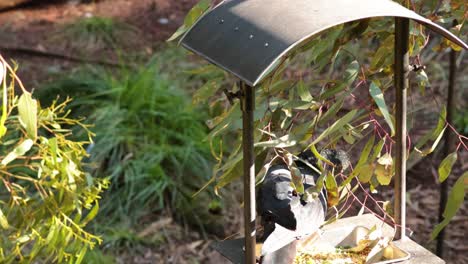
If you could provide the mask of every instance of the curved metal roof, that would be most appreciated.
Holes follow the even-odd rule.
[[[274,68],[278,60],[289,51],[326,29],[348,22],[375,17],[406,17],[422,24],[462,47],[468,50],[468,45],[444,28],[406,8],[390,0],[247,0],[226,0],[202,17],[183,38],[181,42],[183,46],[235,75],[248,84],[254,86],[260,82],[267,72]]]

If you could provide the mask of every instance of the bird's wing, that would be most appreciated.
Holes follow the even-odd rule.
[[[323,223],[325,219],[325,216],[321,200],[317,199],[305,205],[299,203],[291,208],[297,222],[297,227],[295,231],[290,230],[278,224],[275,224],[275,230],[265,239],[262,249],[262,255],[268,254],[280,249],[295,240],[303,238],[317,232],[319,228]]]
[[[296,218],[297,224],[296,232],[296,236],[301,237],[307,236],[312,234],[316,232],[323,223],[325,219],[325,215],[323,202],[318,197],[312,201],[304,205],[300,204],[291,208]]]
[[[293,231],[296,230],[297,226],[297,222],[296,218],[294,214],[291,210],[291,206],[289,206],[285,208],[279,208],[268,212],[272,217],[273,222],[274,222],[288,229]]]

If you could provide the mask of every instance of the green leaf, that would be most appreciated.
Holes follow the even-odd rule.
[[[234,180],[242,176],[243,172],[243,170],[242,153],[239,153],[234,157],[229,158],[227,162],[218,170],[213,173],[215,176],[218,171],[224,172],[223,173],[220,177],[215,187],[215,189],[220,189]]]
[[[332,172],[328,173],[325,180],[325,184],[327,191],[328,204],[331,206],[334,206],[338,204],[339,203],[339,199],[338,186],[335,178],[333,174],[331,173]]]
[[[317,159],[319,161],[321,161],[333,167],[334,165],[333,163],[326,158],[321,155],[316,148],[316,146],[311,144],[310,149],[314,155]],[[323,167],[321,163],[322,162],[317,162],[317,166],[319,167],[320,171],[324,171]]]
[[[0,138],[1,138],[6,134],[7,130],[5,123],[7,118],[8,112],[8,108],[7,110],[8,104],[8,91],[6,83],[6,79],[5,81],[4,78],[6,75],[6,67],[0,61],[0,84],[2,84],[2,92],[3,90],[2,99],[2,115],[0,119]]]
[[[375,141],[375,137],[373,134],[366,144],[361,153],[359,160],[354,169],[347,179],[340,184],[340,186],[345,186],[351,182],[355,177],[359,175],[359,180],[364,183],[367,183],[370,179],[373,173],[374,169],[373,165],[371,164],[367,164],[366,166],[366,162],[369,160],[369,156],[373,146],[374,146]],[[362,172],[365,175],[361,175]]]
[[[441,163],[438,169],[439,176],[439,180],[441,183],[445,181],[448,177],[451,171],[453,166],[457,159],[457,152],[455,152],[450,154],[441,162]]]
[[[321,135],[314,140],[311,144],[311,145],[315,145],[316,144],[332,133],[339,130],[341,128],[352,121],[358,110],[354,109],[338,120],[324,131],[323,131]]]
[[[88,223],[93,219],[95,218],[99,210],[99,205],[97,201],[96,203],[93,207],[89,212],[85,218],[80,224],[80,225],[84,226]]]
[[[25,92],[21,95],[19,99],[18,104],[19,119],[21,124],[25,129],[29,138],[35,140],[37,136],[37,115],[38,109],[37,100],[33,99],[30,93]]]
[[[57,151],[58,149],[57,138],[55,137],[53,138],[48,139],[48,143],[49,145],[50,151],[52,158],[53,164],[57,164]]]
[[[284,148],[291,147],[296,145],[297,143],[297,141],[290,135],[286,135],[282,137],[280,137],[280,138],[268,141],[260,142],[254,144],[254,147],[265,147]]]
[[[361,153],[361,155],[357,164],[358,164],[357,166],[365,164],[368,161],[370,153],[375,142],[375,135],[372,135],[371,137],[366,144]]]
[[[386,104],[385,101],[384,96],[382,92],[378,86],[373,82],[372,82],[370,86],[369,91],[371,95],[385,119],[391,130],[391,135],[394,136],[395,134],[395,130],[392,119]]]
[[[85,256],[87,251],[87,247],[83,247],[80,251],[78,255],[77,256],[77,260],[76,258],[75,264],[80,264],[83,260]]]
[[[180,27],[177,30],[167,41],[169,42],[174,40],[181,36],[182,35],[193,26],[193,25],[205,12],[210,6],[210,1],[208,0],[202,0],[192,8],[186,16],[184,20],[184,24]]]
[[[445,126],[433,143],[430,148],[424,149],[426,150],[421,150],[415,147],[415,151],[416,151],[422,155],[422,156],[426,156],[434,151],[443,137],[444,133],[446,129],[446,127]]]
[[[443,228],[449,224],[450,220],[454,217],[461,206],[465,198],[466,192],[468,188],[468,172],[465,172],[456,182],[450,192],[448,198],[443,215],[444,216],[444,220],[436,226],[431,235],[431,239],[435,239]]]
[[[326,113],[321,117],[319,121],[319,125],[322,125],[326,123],[330,119],[331,119],[335,118],[337,113],[340,111],[343,106],[344,102],[344,97],[342,97],[330,107]]]
[[[445,107],[443,107],[439,116],[439,118],[437,126],[429,133],[425,135],[419,140],[415,146],[415,148],[419,149],[423,147],[429,139],[436,140],[443,131],[445,127],[446,123],[446,118],[447,112]]]
[[[358,178],[360,182],[364,183],[368,183],[371,179],[374,172],[374,165],[372,164],[366,164],[359,167],[357,167],[356,172],[357,170],[356,175],[358,175]]]
[[[33,140],[29,139],[26,139],[13,149],[13,151],[12,151],[5,156],[1,163],[4,166],[8,165],[11,162],[20,156],[24,155],[26,152],[30,150],[33,145]]]
[[[333,96],[344,90],[354,82],[358,75],[360,68],[359,64],[357,61],[353,61],[347,68],[345,73],[344,76],[344,81],[338,84],[332,88],[328,89],[321,94],[320,97],[321,100],[324,100]]]
[[[297,90],[298,94],[302,101],[309,102],[313,100],[313,99],[312,95],[311,95],[309,90],[304,83],[303,80],[300,80],[297,86]]]
[[[5,75],[6,69],[6,68],[0,60],[0,84],[4,83],[3,82],[3,79],[6,74]]]
[[[167,39],[167,42],[171,42],[177,39],[183,35],[188,29],[185,25],[180,26],[174,33],[173,33],[169,39]]]
[[[4,214],[2,210],[0,208],[0,225],[1,225],[3,229],[7,229],[9,228],[9,224],[7,219]]]
[[[210,81],[209,81],[197,90],[193,95],[192,103],[196,105],[205,102],[207,102],[210,97],[213,96],[220,87],[220,83],[221,79],[214,79]]]
[[[304,190],[303,179],[301,171],[294,164],[290,166],[289,167],[291,174],[292,182],[294,185],[294,187],[298,194],[303,194],[304,192]]]
[[[375,168],[375,174],[379,184],[384,185],[389,185],[391,181],[393,173],[392,169],[393,167],[393,160],[390,154],[388,152],[378,159],[377,163],[378,163]]]
[[[374,151],[370,159],[368,160],[373,161],[378,157],[379,157],[385,143],[385,137],[381,139],[374,149]]]

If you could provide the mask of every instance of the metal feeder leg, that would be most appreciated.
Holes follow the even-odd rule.
[[[453,120],[455,103],[455,99],[454,92],[455,88],[456,72],[456,52],[453,48],[450,52],[449,81],[448,87],[447,104],[447,115],[446,119],[447,123],[451,124]],[[448,180],[445,180],[440,187],[439,215],[439,222],[442,222],[444,218],[443,215],[444,209],[447,202],[448,184]],[[443,152],[445,157],[453,151],[454,143],[453,131],[448,130],[445,134],[445,143]],[[437,248],[436,252],[439,257],[443,258],[444,252],[444,247],[443,243],[445,238],[445,229],[446,228],[442,229],[437,238]],[[454,26],[458,24],[455,19],[454,21]]]
[[[396,223],[397,225],[395,239],[404,239],[406,226],[406,166],[407,146],[406,142],[407,126],[406,122],[407,112],[407,90],[409,86],[408,74],[409,70],[409,53],[408,49],[409,43],[409,19],[405,18],[395,17],[395,48],[394,84],[396,91],[396,111],[395,115],[396,121],[396,158],[395,167],[396,165],[394,187],[395,199],[394,210]]]
[[[243,130],[242,142],[243,146],[243,161],[244,183],[244,217],[245,239],[245,264],[254,264],[256,261],[255,251],[256,239],[256,233],[255,224],[256,220],[255,185],[255,164],[254,141],[254,118],[255,96],[254,88],[245,84],[244,82],[240,82],[240,86],[242,94],[242,104]]]

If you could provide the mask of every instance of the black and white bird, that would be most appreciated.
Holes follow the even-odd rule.
[[[286,164],[274,165],[269,169],[263,182],[258,191],[258,212],[262,219],[262,224],[264,228],[263,243],[261,250],[262,263],[273,263],[277,264],[286,263],[292,263],[295,257],[297,241],[308,237],[318,232],[319,228],[324,222],[327,209],[327,196],[326,189],[319,190],[318,196],[312,199],[306,197],[297,193],[293,187],[291,173]],[[296,166],[301,172],[305,191],[306,189],[315,187],[316,183],[320,176],[319,170],[311,167],[317,167],[317,160],[311,151],[307,150],[298,155],[298,159],[294,161]],[[349,160],[345,152],[341,150],[327,150],[322,150],[321,155],[333,163],[338,170],[344,170],[349,164]]]

